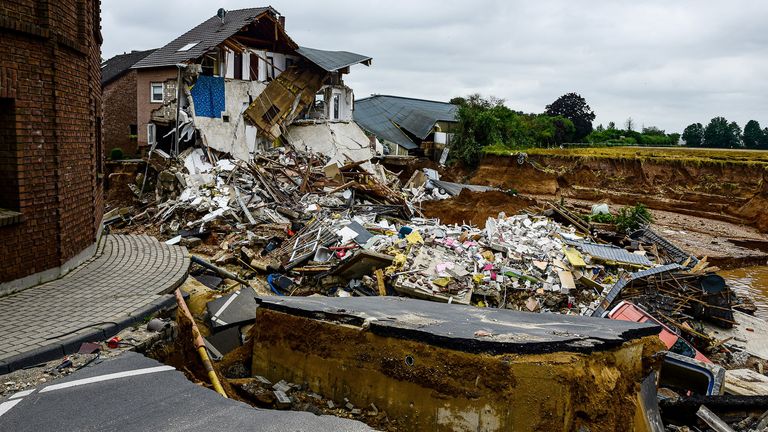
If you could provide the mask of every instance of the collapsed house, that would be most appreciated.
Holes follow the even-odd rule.
[[[386,153],[393,155],[423,155],[444,162],[447,155],[446,151],[457,123],[457,106],[449,103],[387,95],[375,95],[357,101],[354,119],[359,125],[383,144]]]
[[[270,6],[230,11],[223,10],[167,44],[138,60],[130,67],[135,80],[136,117],[130,132],[135,134],[139,154],[154,148],[173,155],[195,143],[248,162],[259,151],[284,143],[295,144],[300,148],[335,154],[340,165],[352,160],[370,159],[372,155],[369,139],[352,120],[355,93],[344,84],[343,78],[354,64],[371,65],[371,57],[343,51],[327,51],[298,46],[285,31],[285,17]],[[126,110],[119,101],[104,107],[105,120],[111,110]]]

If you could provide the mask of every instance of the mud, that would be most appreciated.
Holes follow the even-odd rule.
[[[459,195],[445,200],[424,202],[422,209],[424,216],[430,218],[439,218],[443,224],[472,224],[483,227],[489,217],[497,217],[500,212],[504,212],[509,216],[536,204],[536,200],[528,197],[513,195],[501,191],[473,192],[465,189]]]
[[[610,158],[606,157],[596,158],[568,155],[531,155],[525,163],[519,165],[516,158],[500,156],[487,156],[476,170],[468,176],[468,182],[514,189],[525,194],[588,200],[626,205],[642,202],[652,209],[670,211],[675,213],[752,226],[763,232],[768,232],[768,214],[764,210],[768,204],[768,173],[762,165],[739,162],[721,161],[710,163],[671,159]]]

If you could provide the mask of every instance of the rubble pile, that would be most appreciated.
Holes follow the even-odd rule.
[[[440,181],[437,172],[425,168],[401,185],[398,175],[368,161],[347,162],[344,166],[323,155],[281,147],[257,155],[249,162],[230,158],[209,148],[191,148],[180,155],[181,164],[170,162],[161,169],[144,194],[136,193],[144,201],[132,209],[115,209],[108,220],[113,230],[134,230],[154,226],[169,243],[186,245],[195,256],[191,275],[206,287],[228,293],[209,303],[208,318],[212,332],[208,340],[221,358],[243,343],[253,322],[252,314],[230,317],[222,315],[228,306],[245,302],[233,310],[252,310],[248,294],[230,302],[231,288],[248,284],[256,295],[305,296],[404,296],[439,302],[536,312],[580,315],[655,322],[663,326],[661,336],[670,351],[665,362],[706,378],[707,386],[682,385],[663,372],[659,385],[670,400],[695,394],[718,395],[726,391],[723,368],[713,364],[707,355],[723,364],[743,369],[751,357],[761,364],[768,356],[744,345],[740,337],[722,336],[739,322],[732,309],[740,301],[706,261],[690,256],[647,227],[627,236],[617,234],[601,224],[599,230],[562,205],[550,204],[546,212],[531,206],[511,216],[502,211],[486,218],[481,228],[471,217],[461,223],[444,223],[440,217],[425,217],[421,210],[425,204],[470,198],[514,196],[504,191]]]

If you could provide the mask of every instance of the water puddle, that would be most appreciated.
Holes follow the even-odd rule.
[[[755,315],[760,318],[768,320],[768,266],[756,266],[722,271],[718,273],[726,279],[730,286],[738,293],[751,299],[755,304],[757,308]]]

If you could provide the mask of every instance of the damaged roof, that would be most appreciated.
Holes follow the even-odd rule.
[[[140,68],[173,66],[179,63],[198,58],[211,49],[217,46],[265,13],[270,13],[275,16],[280,14],[271,7],[252,8],[227,11],[223,24],[217,16],[213,16],[135,64],[132,68]]]
[[[449,103],[387,95],[376,95],[355,101],[354,119],[361,127],[380,138],[397,144],[406,149],[414,149],[419,147],[403,130],[420,139],[425,139],[432,131],[435,124],[439,121],[456,122],[458,107]]]
[[[131,68],[139,61],[156,51],[158,49],[149,49],[151,50],[137,51],[135,50],[128,53],[117,55],[105,61],[101,65],[101,82],[102,86],[116,79]]]
[[[334,72],[338,70],[355,64],[362,63],[369,66],[372,59],[371,57],[345,51],[329,51],[316,49],[305,47],[298,47],[297,53],[328,72]]]

